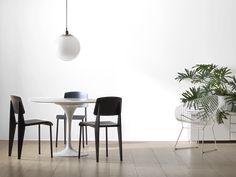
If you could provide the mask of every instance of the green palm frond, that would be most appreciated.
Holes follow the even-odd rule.
[[[227,119],[227,116],[230,114],[222,110],[218,110],[216,114],[216,120],[218,124],[223,124],[224,123],[224,119]]]
[[[207,95],[212,95],[212,88],[210,83],[209,82],[207,83],[206,84],[201,86],[201,90],[202,94],[206,96]]]
[[[227,78],[228,78],[232,77],[229,75],[232,73],[231,70],[226,67],[222,67],[220,68],[215,68],[213,72],[212,71],[211,79],[217,80],[223,82],[227,83]]]
[[[231,89],[231,91],[236,91],[236,77],[235,76],[231,76],[230,78],[231,80],[227,83],[230,85]]]
[[[182,102],[187,104],[187,106],[188,108],[195,107],[194,102],[191,102],[194,100],[203,96],[204,95],[201,91],[200,87],[196,88],[195,87],[191,87],[191,88],[188,89],[190,90],[187,90],[183,93],[182,94],[183,97],[181,99]]]
[[[216,68],[219,66],[212,64],[198,64],[192,67],[192,68],[196,70],[196,72],[206,75],[210,73]]]
[[[180,82],[183,80],[188,79],[193,79],[193,78],[195,74],[195,70],[191,70],[185,69],[185,72],[183,73],[178,73],[178,76],[174,79],[177,80]]]
[[[230,92],[225,98],[227,104],[231,105],[231,111],[234,111],[235,110],[236,100],[236,92]]]

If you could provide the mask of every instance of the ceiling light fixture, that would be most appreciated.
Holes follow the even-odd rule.
[[[59,58],[65,61],[70,61],[77,57],[80,51],[80,44],[76,37],[72,36],[74,35],[69,34],[68,30],[67,19],[68,13],[67,15],[68,4],[67,0],[66,1],[66,29],[65,34],[62,35],[58,38],[57,43],[57,54]]]

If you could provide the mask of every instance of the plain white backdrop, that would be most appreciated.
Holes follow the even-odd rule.
[[[24,102],[26,111],[26,118],[37,117],[50,120],[56,125],[55,115],[63,112],[60,107],[50,104],[38,104],[30,102],[29,98],[39,96],[62,97],[65,91],[79,90],[88,92],[90,98],[113,95],[123,97],[123,139],[129,141],[143,140],[162,141],[176,140],[181,125],[174,119],[174,109],[180,102],[181,92],[185,90],[189,85],[175,81],[177,73],[196,64],[205,63],[212,63],[222,66],[227,66],[236,72],[236,1],[232,0],[123,0],[116,1],[112,0],[68,0],[68,22],[69,32],[77,37],[81,45],[81,51],[78,57],[70,62],[62,61],[55,56],[54,48],[57,37],[65,32],[65,0],[0,0],[0,7],[0,139],[8,139],[9,105],[9,95],[14,94],[21,96]],[[220,126],[216,133],[217,139],[227,138],[227,124]],[[37,130],[31,128],[26,130],[26,139],[37,139]],[[78,122],[73,122],[72,135],[73,140],[78,140]],[[110,139],[117,140],[117,133],[115,129],[110,131]],[[93,113],[93,105],[89,106],[89,120],[94,119]],[[48,130],[44,129],[42,138],[48,139]],[[90,140],[94,137],[92,128],[89,132]],[[185,134],[182,139],[187,140],[189,135]],[[60,129],[60,138],[62,138],[62,129]]]

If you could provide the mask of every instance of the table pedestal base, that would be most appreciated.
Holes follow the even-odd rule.
[[[66,149],[65,149],[59,152],[57,152],[53,154],[55,158],[56,157],[76,157],[77,156],[78,158],[78,151],[77,151],[73,149],[68,148]],[[88,155],[87,153],[81,153],[81,157],[85,156],[89,156]]]

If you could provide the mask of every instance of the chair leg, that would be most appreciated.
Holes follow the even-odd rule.
[[[216,144],[216,140],[214,131],[213,127],[214,129],[214,123],[211,128],[212,128],[212,130],[214,141],[214,146],[216,146],[212,149],[206,150],[204,152],[204,135],[205,127],[203,127],[202,132],[203,130],[202,144],[202,154],[215,151],[217,150]]]
[[[85,126],[85,133],[86,145],[88,145],[88,139],[87,126]],[[86,111],[85,118],[85,122],[87,122],[87,109]]]
[[[87,126],[85,126],[85,133],[86,145],[88,145],[88,139]]]
[[[108,157],[108,129],[109,128],[105,127],[106,135],[106,157]]]
[[[58,144],[58,131],[59,123],[59,119],[57,119],[56,130],[56,145],[55,145],[57,148]]]
[[[202,132],[202,155],[204,152],[204,134],[205,126],[202,130],[203,134]]]
[[[25,130],[25,126],[23,126],[19,125],[18,128],[18,159],[21,159],[21,156],[23,143]]]
[[[213,123],[212,130],[214,140],[215,150],[217,150],[216,139],[214,131],[214,125]]]
[[[84,127],[82,133],[81,131],[83,138],[82,136],[83,140],[83,149],[85,147],[84,138],[85,140],[84,135],[85,135],[84,130],[85,130]],[[84,122],[83,119],[82,122]]]
[[[122,130],[120,125],[118,128],[117,126],[118,133],[119,145],[120,157],[120,161],[123,161],[123,156],[122,143]]]
[[[99,128],[95,128],[95,141],[96,155],[96,161],[99,162]]]
[[[64,120],[64,144],[66,144],[66,117]]]
[[[198,129],[198,137],[197,144],[199,144],[199,126]]]
[[[14,138],[16,126],[15,122],[14,124],[10,122],[9,131],[9,147],[8,154],[10,157],[12,153],[13,141],[14,143]]]
[[[177,145],[180,137],[182,133],[184,127],[182,126],[181,130],[178,136],[177,140],[175,144],[174,149],[177,150]]]
[[[41,135],[40,128],[40,123],[38,126],[38,153],[41,154],[41,140],[40,133]]]
[[[50,124],[50,146],[51,154],[51,158],[53,158],[53,150],[52,137],[52,128]]]
[[[80,126],[79,140],[79,147],[78,154],[78,158],[80,158],[81,148],[81,135],[83,131],[83,126]]]

